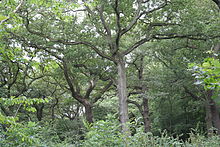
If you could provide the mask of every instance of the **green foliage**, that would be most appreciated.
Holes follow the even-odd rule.
[[[189,137],[188,141],[185,142],[185,146],[188,147],[202,146],[207,147],[205,146],[215,147],[219,147],[220,145],[220,140],[219,136],[215,135],[212,136],[207,138],[207,137],[198,133],[194,133],[192,131],[189,135],[191,136]]]
[[[199,64],[191,63],[189,66],[194,73],[193,74],[197,80],[195,83],[197,85],[203,85],[205,89],[219,89],[220,85],[220,63],[219,59],[213,58],[205,58],[203,63]]]
[[[7,131],[6,131],[1,134],[3,137],[0,142],[0,145],[7,147],[16,146],[31,146],[37,143],[38,141],[37,131],[39,130],[39,126],[35,123],[30,121],[30,122],[21,123],[17,123],[13,122],[13,125],[10,121],[10,125],[11,126],[7,127]]]
[[[91,126],[87,126],[88,131],[86,134],[86,138],[84,142],[83,140],[82,146],[90,147],[103,146],[122,146],[124,141],[120,132],[120,130],[119,123],[112,117],[114,116],[107,116],[110,118],[106,120],[101,120],[96,122]]]
[[[189,133],[191,128],[197,127],[204,131],[205,125],[204,98],[203,89],[193,86],[193,79],[187,70],[187,64],[193,62],[199,62],[207,56],[204,51],[212,46],[215,38],[219,36],[219,13],[210,0],[168,0],[168,4],[160,9],[150,12],[163,1],[161,0],[140,1],[128,0],[115,1],[111,0],[76,1],[66,0],[25,0],[24,4],[17,0],[0,1],[0,21],[7,19],[0,27],[0,97],[9,97],[0,99],[0,104],[2,111],[0,111],[0,146],[77,146],[141,146],[219,146],[219,138],[215,136],[208,138],[200,134]],[[137,77],[137,69],[141,69],[138,64],[140,58],[133,52],[126,56],[127,82],[128,92],[141,92],[144,88],[148,89],[144,94],[131,96],[130,99],[142,104],[141,97],[145,95],[149,100],[150,116],[152,133],[143,133],[143,128],[138,128],[144,123],[137,107],[129,105],[129,111],[135,113],[136,126],[129,126],[136,129],[136,134],[127,138],[121,134],[121,130],[118,120],[111,115],[106,118],[107,114],[113,114],[118,113],[118,103],[116,91],[116,86],[112,86],[104,93],[103,89],[110,78],[116,83],[116,69],[114,64],[98,56],[95,50],[99,50],[99,54],[106,54],[116,59],[126,50],[144,43],[147,38],[146,46],[143,45],[136,49],[138,53],[145,56],[143,63],[143,77],[141,81]],[[197,80],[196,84],[202,85],[207,89],[219,89],[220,83],[220,60],[212,58],[206,58],[202,64],[192,64],[192,69]],[[84,112],[83,106],[74,100],[76,96],[87,99],[92,105],[95,124],[81,123]],[[66,71],[69,76],[69,80],[65,80],[63,62],[66,62],[67,67]],[[33,122],[36,114],[44,118],[42,122]],[[137,65],[130,66],[129,61],[134,61]],[[141,5],[141,11],[137,12],[138,7],[137,2]],[[54,101],[49,101],[48,96],[55,97]],[[168,130],[164,134],[159,130]],[[144,14],[137,18],[138,13]],[[10,112],[4,114],[4,109]],[[118,50],[113,49],[118,45]],[[184,138],[185,142],[178,138]],[[26,95],[17,97],[10,96]],[[84,131],[86,126],[88,132]],[[80,99],[81,103],[86,102]]]
[[[55,120],[52,124],[53,125],[49,127],[54,133],[55,131],[60,141],[62,141],[74,144],[78,144],[80,140],[84,137],[85,128],[81,119],[74,120],[64,119],[57,119],[59,120]],[[45,135],[45,137],[49,139],[51,135],[47,134],[49,135]],[[51,124],[47,124],[50,125],[52,125]]]
[[[29,121],[30,122],[21,122],[13,124],[11,124],[8,128],[7,126],[7,131],[1,130],[0,137],[0,146],[9,147],[28,147],[32,146],[51,147],[68,147],[73,146],[73,136],[69,136],[67,135],[65,136],[69,138],[65,140],[61,140],[59,134],[57,134],[58,130],[57,130],[49,124],[46,123],[42,124],[37,123]],[[69,143],[72,141],[72,144]]]
[[[0,111],[0,124],[5,128],[0,135],[1,136],[0,143],[1,146],[11,147],[12,146],[32,146],[33,144],[37,144],[39,140],[37,134],[40,128],[40,126],[36,124],[37,123],[31,121],[25,122],[19,122],[19,118],[16,115],[22,105],[27,111],[34,112],[36,111],[34,107],[30,106],[36,103],[45,103],[50,101],[47,99],[43,99],[45,100],[35,98],[31,99],[27,99],[26,97],[20,97],[16,98],[12,97],[10,98],[0,98],[0,103],[4,106],[10,106],[19,105],[17,111],[17,112],[15,112],[14,116],[7,116],[3,115]]]
[[[6,16],[0,15],[0,21],[1,21],[7,18]]]
[[[0,98],[0,103],[5,106],[9,106],[18,105],[20,104],[23,105],[24,109],[30,112],[34,112],[37,110],[33,107],[32,106],[33,104],[48,103],[50,98],[40,99],[42,98],[27,98],[24,96],[20,96],[22,97],[16,97],[18,98],[13,97],[9,98]]]
[[[109,147],[122,147],[126,146],[131,147],[140,147],[144,146],[151,147],[184,147],[205,146],[211,146],[216,147],[220,145],[220,138],[217,136],[213,136],[209,138],[208,138],[203,135],[196,132],[194,134],[193,132],[189,133],[189,139],[185,141],[181,140],[178,136],[176,137],[169,136],[166,131],[163,132],[158,136],[153,135],[151,132],[145,133],[144,134],[143,129],[142,127],[137,129],[137,133],[132,136],[126,138],[120,133],[119,128],[120,128],[117,121],[112,116],[107,119],[108,120],[103,121],[99,121],[93,124],[92,126],[88,127],[88,132],[86,133],[86,137],[85,139],[80,146],[87,147]]]

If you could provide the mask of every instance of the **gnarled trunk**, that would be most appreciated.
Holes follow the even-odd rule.
[[[129,120],[128,113],[127,95],[127,91],[126,76],[125,62],[124,61],[121,57],[117,63],[118,77],[118,81],[117,85],[119,100],[119,117],[121,124],[122,128],[122,132],[125,134],[130,135],[130,131],[128,127],[126,125]]]

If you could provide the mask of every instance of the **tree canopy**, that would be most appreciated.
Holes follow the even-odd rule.
[[[219,87],[220,65],[219,59],[220,17],[220,0],[92,0],[88,1],[84,0],[6,0],[0,2],[0,131],[0,146],[168,146],[179,146],[220,145]]]

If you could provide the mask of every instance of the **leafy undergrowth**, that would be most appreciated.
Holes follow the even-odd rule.
[[[197,133],[190,133],[190,137],[185,141],[183,141],[177,137],[172,137],[168,136],[166,132],[161,133],[161,136],[155,136],[151,133],[150,132],[146,133],[144,133],[142,128],[137,129],[137,133],[133,136],[128,137],[124,137],[120,132],[119,126],[116,121],[115,121],[111,119],[109,120],[96,122],[93,126],[89,128],[89,130],[86,135],[86,139],[84,140],[80,146],[87,147],[104,147],[102,146],[111,147],[145,147],[143,146],[150,147],[208,147],[206,146],[215,147],[219,147],[220,145],[220,137],[216,135],[214,135],[211,137],[207,137],[201,134]]]
[[[51,129],[49,124],[42,126],[33,122],[26,123],[16,123],[16,125],[12,125],[5,131],[0,127],[1,131],[0,136],[0,146],[9,147],[28,147],[32,146],[36,147],[99,147],[145,147],[188,147],[220,147],[220,140],[219,136],[214,135],[211,137],[207,137],[201,134],[197,133],[190,133],[189,140],[183,141],[177,137],[172,137],[168,136],[166,132],[161,133],[161,136],[155,136],[151,133],[144,133],[142,128],[137,129],[135,135],[128,137],[123,136],[120,132],[120,128],[117,120],[112,119],[108,119],[104,121],[98,121],[92,125],[86,125],[87,131],[84,139],[76,138],[77,134],[75,135],[70,135],[63,140],[60,138],[59,134],[57,134],[55,129],[51,127]]]

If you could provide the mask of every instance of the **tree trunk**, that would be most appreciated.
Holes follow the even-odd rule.
[[[148,99],[147,98],[143,98],[143,110],[142,114],[144,123],[144,131],[145,133],[150,132],[150,121],[149,114]]]
[[[210,101],[211,111],[213,124],[216,129],[218,130],[216,132],[219,136],[220,134],[220,121],[218,108],[214,100],[212,98]]]
[[[84,104],[85,110],[85,114],[87,122],[90,123],[90,124],[94,122],[93,119],[92,105],[91,104],[87,102],[88,103]]]
[[[121,57],[117,63],[118,77],[118,81],[117,85],[119,100],[119,117],[122,129],[122,133],[127,134],[128,136],[130,135],[130,131],[128,127],[126,125],[129,120],[128,113],[127,95],[127,91],[126,78],[126,74],[125,63],[123,59]]]
[[[54,103],[51,107],[51,117],[53,121],[55,118],[55,107],[58,105],[59,101],[57,97],[56,100],[55,105]]]
[[[213,92],[213,90],[208,90],[207,93],[206,108],[206,121],[207,125],[208,133],[209,136],[214,133],[212,129],[212,127],[216,128],[217,130],[216,132],[219,136],[220,134],[220,120],[218,108],[215,102],[212,98]]]
[[[43,117],[43,112],[44,104],[42,103],[43,104],[39,104],[35,105],[36,111],[37,109],[36,113],[38,121],[41,121]]]
[[[209,103],[209,101],[207,100],[205,105],[206,111],[206,119],[205,117],[206,122],[206,126],[208,134],[208,136],[211,136],[213,133],[212,126],[213,128],[212,122],[212,118],[211,109]]]
[[[140,65],[139,69],[137,65],[136,67],[138,71],[138,78],[140,82],[141,80],[141,88],[143,96],[142,99],[142,106],[143,108],[142,115],[144,123],[144,131],[145,133],[150,132],[151,127],[149,114],[149,106],[148,99],[146,97],[145,92],[147,91],[146,87],[142,81],[144,81],[144,57],[146,57],[142,54],[141,53],[140,60]]]

